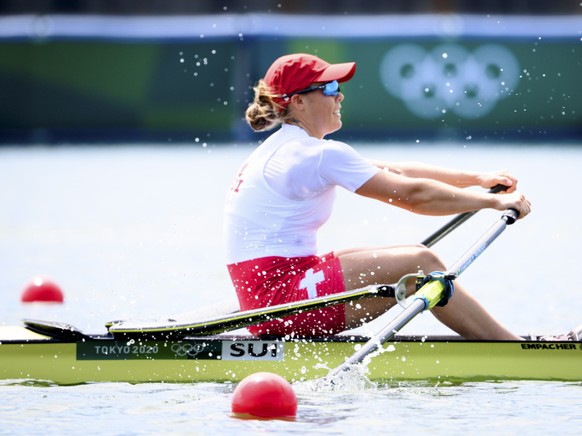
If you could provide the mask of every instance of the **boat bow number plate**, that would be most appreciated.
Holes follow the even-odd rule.
[[[152,359],[165,360],[195,359],[200,360],[239,360],[250,361],[254,360],[269,361],[278,361],[284,358],[284,342],[277,341],[217,340],[194,339],[179,341],[140,341],[136,340],[122,341],[82,341],[77,343],[77,360],[148,360]]]

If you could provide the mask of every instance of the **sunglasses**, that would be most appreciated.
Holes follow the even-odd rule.
[[[293,95],[306,93],[319,90],[322,90],[325,96],[332,96],[334,97],[338,95],[340,91],[339,83],[335,80],[330,82],[320,85],[313,86],[302,90],[283,95],[283,99],[287,99]]]

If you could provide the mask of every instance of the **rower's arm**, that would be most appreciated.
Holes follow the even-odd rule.
[[[513,192],[517,184],[517,179],[504,171],[486,172],[466,171],[448,168],[417,162],[406,162],[390,163],[379,161],[371,161],[372,164],[380,168],[402,176],[414,178],[425,178],[439,181],[446,184],[457,187],[462,188],[473,186],[479,186],[485,188],[490,188],[498,184],[509,187],[507,192]]]
[[[390,171],[380,171],[358,189],[356,193],[363,196],[376,199],[419,214],[428,215],[450,215],[488,208],[503,210],[510,208],[518,210],[521,219],[530,212],[530,203],[523,195],[516,193],[505,195],[498,195],[471,190],[462,189],[436,180],[421,178],[406,177]]]

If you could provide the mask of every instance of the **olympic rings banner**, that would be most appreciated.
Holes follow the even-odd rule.
[[[415,44],[405,43],[388,50],[380,65],[379,77],[386,90],[393,96],[402,101],[411,113],[423,119],[435,119],[452,112],[464,119],[482,118],[493,110],[499,100],[509,97],[518,86],[520,77],[519,63],[511,51],[500,44],[484,44],[471,51],[459,44],[448,43],[439,45],[429,51]]]
[[[78,141],[172,141],[205,145],[231,141],[254,142],[262,136],[252,133],[244,121],[244,112],[253,95],[252,88],[276,57],[292,52],[314,53],[331,62],[357,61],[357,75],[342,87],[342,128],[333,138],[355,140],[447,139],[522,140],[582,140],[582,20],[580,16],[529,17],[451,16],[311,16],[266,14],[226,15],[213,16],[175,17],[21,16],[0,18],[0,143]]]
[[[400,41],[355,41],[346,43],[342,51],[345,57],[359,62],[356,77],[342,89],[346,96],[344,115],[344,127],[355,137],[361,127],[384,137],[396,139],[400,136],[426,138],[460,139],[469,137],[489,140],[519,138],[527,140],[582,137],[582,45],[579,41],[511,39],[494,38],[465,40],[461,38],[446,41],[408,38]]]

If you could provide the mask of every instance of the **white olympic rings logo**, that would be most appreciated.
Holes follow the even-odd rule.
[[[187,355],[191,357],[197,356],[200,352],[204,350],[204,345],[198,344],[194,345],[189,343],[176,343],[171,346],[171,350],[178,356],[183,357]]]
[[[506,98],[514,91],[519,81],[519,63],[513,54],[505,47],[493,44],[482,45],[471,52],[459,45],[446,43],[438,46],[428,52],[423,48],[415,44],[405,44],[399,45],[387,52],[380,65],[380,78],[387,91],[395,97],[401,99],[411,112],[424,119],[431,119],[442,116],[450,111],[465,119],[476,119],[488,114],[500,99]]]

